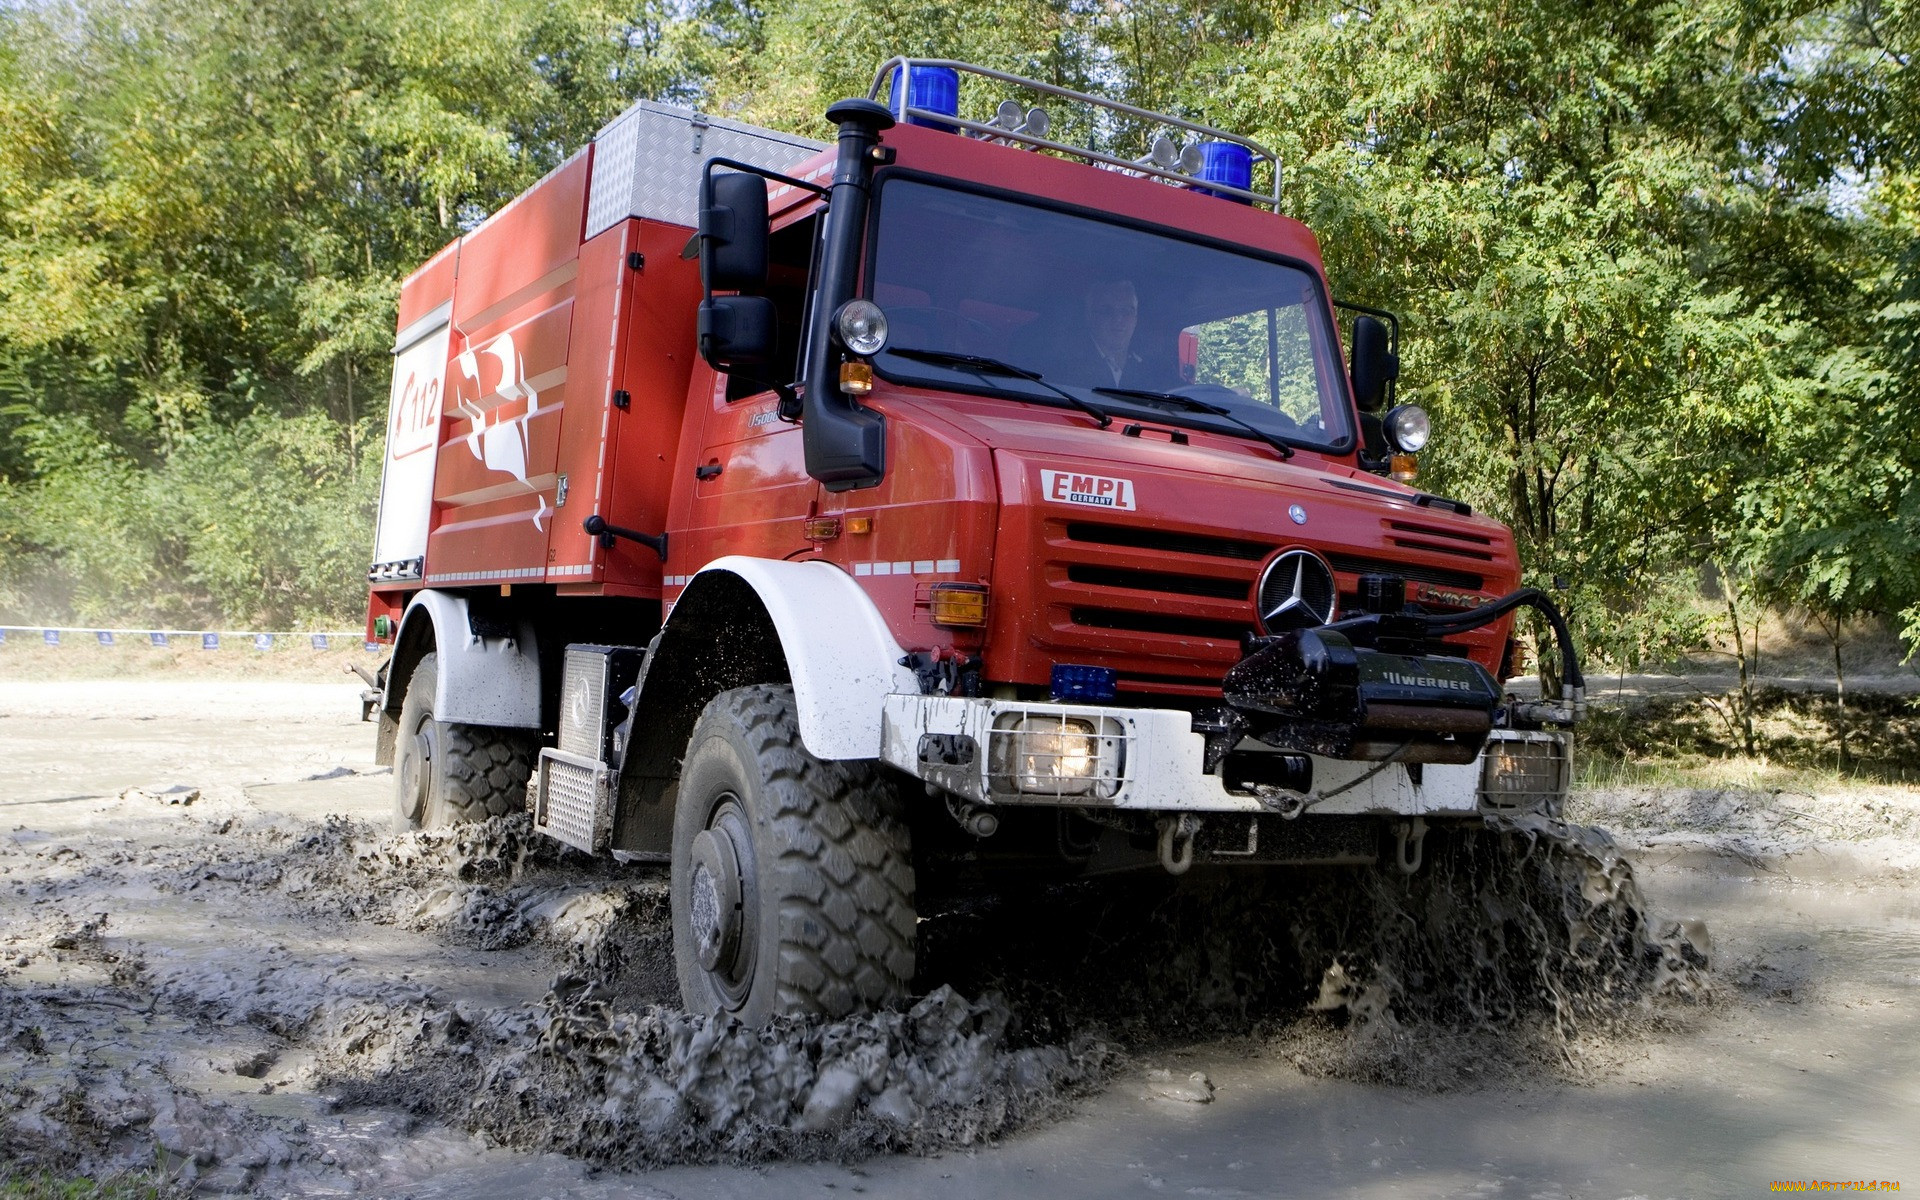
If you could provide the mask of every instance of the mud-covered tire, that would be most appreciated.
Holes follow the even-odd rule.
[[[837,1016],[892,1004],[904,997],[914,975],[916,920],[911,842],[895,785],[874,762],[822,762],[801,744],[792,689],[784,685],[763,685],[726,691],[706,706],[690,738],[677,795],[671,859],[671,899],[676,966],[684,1004],[690,1012],[734,1015],[755,1026],[781,1013]]]
[[[534,736],[525,731],[440,721],[433,716],[433,702],[437,676],[437,655],[429,653],[419,661],[410,679],[400,714],[394,761],[394,822],[397,830],[435,827],[505,815],[525,807],[525,792],[536,752]]]

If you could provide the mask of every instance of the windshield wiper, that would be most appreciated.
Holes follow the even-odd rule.
[[[1097,394],[1155,402],[1162,402],[1223,418],[1249,433],[1279,452],[1284,461],[1294,457],[1294,448],[1278,437],[1242,419],[1229,408],[1175,393],[1119,387],[1096,387],[1091,390]]]
[[[1103,430],[1111,425],[1113,417],[1102,408],[1043,379],[1039,373],[992,358],[965,353],[913,348],[889,348],[884,352],[911,360],[968,370],[983,376],[995,375],[1020,379],[1040,385],[1096,419]]]

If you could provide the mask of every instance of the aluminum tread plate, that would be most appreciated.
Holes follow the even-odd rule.
[[[541,752],[539,776],[539,799],[535,809],[535,829],[588,853],[597,853],[609,847],[612,829],[612,793],[610,771],[601,763],[548,749]]]
[[[585,232],[588,239],[632,216],[691,227],[697,223],[697,197],[701,168],[708,158],[725,156],[783,172],[824,149],[826,144],[737,122],[708,117],[688,110],[644,101],[633,106],[603,129],[596,140]]]

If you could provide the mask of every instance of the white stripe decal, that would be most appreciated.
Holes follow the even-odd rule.
[[[933,560],[856,562],[850,564],[852,572],[856,577],[934,575],[960,573],[961,561],[954,559]]]

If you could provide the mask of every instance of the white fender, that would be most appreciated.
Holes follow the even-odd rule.
[[[428,588],[415,594],[404,615],[395,645],[404,645],[411,628],[419,621],[431,621],[437,663],[434,714],[438,720],[485,726],[538,729],[540,725],[540,676],[537,645],[530,621],[515,620],[513,636],[483,638],[471,630],[466,599]],[[388,696],[389,705],[400,697]]]
[[[755,591],[768,613],[781,642],[794,686],[802,742],[810,753],[823,760],[878,759],[883,749],[883,713],[886,697],[893,693],[921,693],[915,674],[899,662],[905,654],[867,593],[840,567],[817,561],[799,563],[730,555],[711,562],[692,578],[720,571],[737,576]]]

